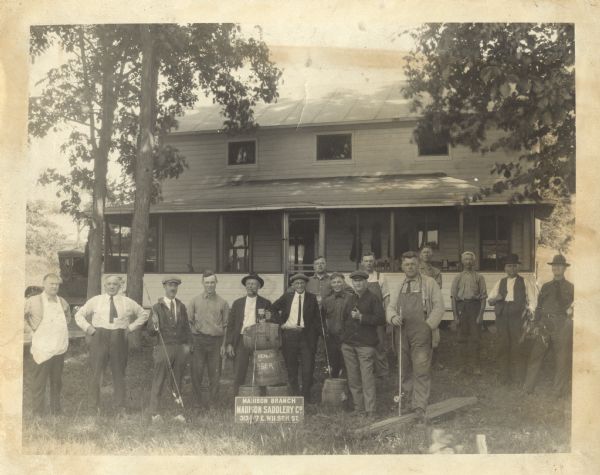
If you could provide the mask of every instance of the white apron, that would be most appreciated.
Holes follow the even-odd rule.
[[[66,318],[60,300],[56,302],[49,302],[45,296],[42,296],[43,304],[43,317],[41,323],[33,334],[31,346],[31,353],[35,362],[40,364],[48,360],[54,356],[62,354],[67,351],[69,342]]]

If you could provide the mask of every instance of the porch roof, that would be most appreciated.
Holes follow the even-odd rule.
[[[460,204],[466,196],[479,190],[479,184],[448,176],[442,173],[417,174],[377,175],[317,178],[250,180],[240,178],[228,179],[206,184],[188,195],[182,195],[178,198],[160,202],[151,206],[151,213],[205,212],[295,209],[376,208],[443,206],[454,206]],[[507,204],[511,191],[500,194],[494,194],[474,204]],[[132,213],[133,205],[107,207],[106,214],[121,214]]]

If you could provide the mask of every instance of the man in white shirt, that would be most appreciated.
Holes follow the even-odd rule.
[[[57,295],[61,279],[55,274],[49,274],[44,277],[43,282],[44,291],[40,294],[31,297],[26,300],[24,316],[26,329],[32,332],[31,352],[33,359],[33,382],[32,386],[33,400],[33,414],[40,416],[44,411],[45,393],[46,383],[50,380],[50,412],[55,415],[61,413],[60,396],[62,385],[62,374],[64,362],[64,356],[68,348],[69,341],[67,324],[72,319],[68,303],[61,297]]]
[[[263,287],[265,281],[258,275],[253,273],[246,276],[241,281],[246,290],[246,296],[238,299],[233,302],[227,323],[226,340],[226,355],[231,358],[235,358],[234,365],[234,397],[238,394],[239,388],[245,381],[251,350],[244,346],[242,336],[245,328],[255,324],[260,319],[264,319],[271,307],[271,302],[257,294],[259,289]]]
[[[120,276],[110,275],[105,278],[104,285],[105,293],[91,298],[75,315],[76,322],[81,329],[86,332],[86,339],[89,344],[89,358],[91,372],[89,390],[89,407],[92,412],[98,412],[100,400],[100,386],[103,373],[107,365],[110,364],[113,382],[115,407],[122,411],[126,408],[126,396],[125,373],[128,355],[128,333],[138,329],[148,321],[149,313],[133,300],[119,293],[122,282]],[[130,317],[135,317],[134,321],[130,323]]]
[[[521,341],[525,311],[534,312],[536,305],[536,292],[532,284],[518,274],[520,261],[516,254],[509,254],[505,260],[505,268],[506,276],[498,281],[490,293],[488,302],[495,307],[497,335],[498,341],[498,357],[501,375],[500,380],[502,384],[522,384],[525,376],[525,367],[526,363],[525,346]]]

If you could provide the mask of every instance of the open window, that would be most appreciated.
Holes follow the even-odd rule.
[[[224,253],[223,266],[225,272],[238,273],[246,273],[250,271],[250,221],[248,216],[240,215],[226,215],[224,218],[223,247]]]
[[[510,251],[510,231],[511,227],[508,217],[495,214],[494,215],[482,216],[479,219],[480,245],[480,270],[491,271],[498,271],[503,270],[503,262]]]
[[[229,166],[234,166],[253,165],[257,163],[257,159],[256,140],[245,140],[243,141],[232,141],[228,142],[227,157],[227,162]]]
[[[329,134],[317,135],[317,161],[344,160],[352,160],[352,134],[348,133],[343,133],[341,134]]]

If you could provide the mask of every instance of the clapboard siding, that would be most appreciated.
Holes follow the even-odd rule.
[[[319,127],[298,129],[260,130],[249,138],[257,139],[257,165],[245,167],[228,167],[226,163],[227,136],[223,134],[174,135],[168,138],[168,143],[178,148],[186,158],[189,168],[177,179],[164,180],[162,187],[163,196],[166,202],[201,189],[206,182],[217,181],[238,176],[248,179],[260,179],[343,176],[380,173],[387,174],[444,172],[451,176],[472,181],[476,176],[481,183],[496,179],[488,173],[496,161],[505,161],[511,157],[500,151],[491,152],[483,156],[472,152],[466,147],[457,147],[451,150],[451,159],[445,160],[434,157],[418,157],[416,144],[412,143],[413,123],[396,124],[381,124],[377,126]],[[353,133],[353,159],[349,161],[316,162],[316,135],[336,131]]]
[[[192,226],[192,265],[195,272],[200,272],[207,269],[215,270],[217,265],[217,216],[213,214],[202,214],[193,217]]]
[[[171,215],[164,218],[164,272],[189,272],[189,266],[190,246],[189,237],[190,218],[186,216]]]
[[[260,213],[252,215],[251,222],[253,247],[252,252],[253,270],[257,272],[282,272],[282,233],[281,226],[282,218],[281,213]]]

